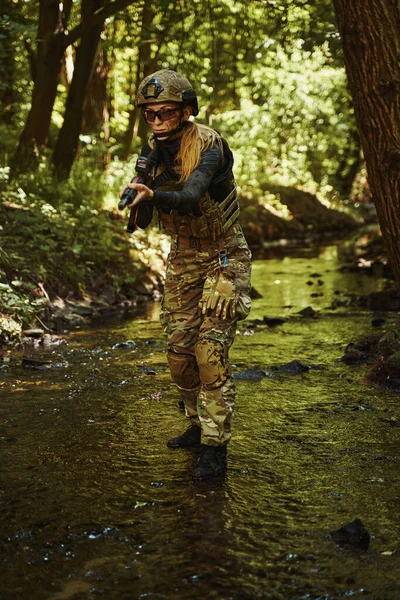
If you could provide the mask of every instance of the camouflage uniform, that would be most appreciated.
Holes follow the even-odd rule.
[[[202,426],[202,444],[223,445],[229,441],[235,396],[235,387],[228,361],[228,351],[234,340],[237,320],[245,318],[250,310],[249,288],[250,284],[251,255],[239,225],[235,225],[227,235],[215,242],[206,240],[201,249],[187,247],[179,238],[173,241],[167,265],[166,278],[161,314],[161,321],[169,340],[168,357],[174,381],[178,385],[185,408],[186,417]],[[237,314],[235,319],[222,319],[212,315],[202,315],[199,305],[221,269],[219,262],[222,243],[227,255],[226,269],[234,281],[236,290]]]
[[[201,427],[201,443],[206,446],[226,446],[231,436],[231,426],[235,397],[235,387],[228,359],[228,351],[234,340],[237,321],[246,317],[250,310],[250,295],[251,254],[237,219],[239,212],[232,169],[233,160],[231,151],[224,140],[222,148],[213,147],[202,155],[201,162],[184,184],[176,183],[176,168],[164,152],[167,146],[153,140],[147,150],[158,146],[159,153],[146,184],[155,190],[153,202],[165,231],[173,238],[167,264],[165,287],[161,311],[161,322],[168,337],[168,360],[173,380],[178,386],[188,419]],[[185,78],[171,71],[164,70],[147,77],[141,85],[137,100],[138,106],[170,100],[190,106],[194,115],[198,112],[196,95]],[[216,311],[202,309],[221,286],[221,281],[229,289],[235,311],[227,311],[226,319],[216,315]],[[197,182],[208,172],[210,176],[201,196],[192,194],[195,200],[186,205],[179,204],[179,194],[186,188],[198,189]],[[138,210],[146,211],[143,203]]]
[[[192,422],[201,426],[201,443],[207,445],[225,445],[231,437],[231,426],[235,396],[235,387],[228,360],[228,351],[234,340],[237,321],[246,317],[250,310],[250,288],[251,254],[239,224],[235,221],[227,231],[209,232],[217,215],[212,213],[215,206],[208,194],[199,203],[205,216],[203,224],[200,217],[172,211],[167,213],[157,206],[159,218],[165,229],[173,238],[167,264],[165,287],[161,310],[161,322],[168,337],[168,360],[173,378],[179,389],[185,408],[185,414]],[[236,312],[235,317],[223,319],[212,314],[202,314],[201,308],[222,271],[234,283]],[[161,187],[164,191],[177,189],[176,185],[170,183]]]

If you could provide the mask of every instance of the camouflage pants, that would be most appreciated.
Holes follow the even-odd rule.
[[[166,279],[161,311],[161,322],[168,337],[168,359],[172,376],[179,389],[185,408],[185,414],[192,422],[200,425],[202,432],[201,443],[208,445],[226,445],[231,437],[231,425],[236,391],[228,360],[228,351],[234,340],[237,321],[246,317],[250,310],[250,295],[251,254],[239,225],[237,232],[215,242],[210,242],[199,249],[187,247],[177,240],[172,243],[167,265]],[[202,315],[199,305],[221,267],[219,258],[222,249],[227,255],[225,270],[235,282],[236,316],[225,320],[209,314]]]

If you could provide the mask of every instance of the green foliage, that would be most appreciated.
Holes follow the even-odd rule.
[[[211,123],[229,139],[235,151],[237,176],[242,186],[259,190],[270,180],[286,185],[307,187],[313,191],[319,190],[326,194],[332,193],[338,184],[338,172],[340,163],[347,154],[349,163],[359,155],[359,149],[354,138],[354,125],[352,109],[346,87],[344,72],[329,65],[329,51],[327,46],[313,51],[304,51],[299,41],[289,57],[279,45],[271,40],[269,46],[275,62],[274,67],[259,65],[253,70],[253,85],[249,85],[246,98],[242,100],[241,109],[217,115]],[[355,144],[352,157],[350,151]]]
[[[0,214],[2,245],[0,256],[0,294],[3,334],[6,329],[4,318],[15,330],[15,323],[25,326],[49,307],[48,299],[73,294],[76,298],[101,294],[103,289],[110,286],[117,292],[132,295],[135,283],[141,279],[148,268],[154,268],[154,261],[159,261],[162,255],[159,244],[142,252],[147,246],[144,235],[129,237],[125,230],[126,221],[118,214],[102,209],[105,176],[93,180],[95,174],[84,171],[82,163],[75,167],[70,182],[59,184],[52,181],[48,170],[43,168],[35,181],[26,175],[17,182],[9,184],[4,169],[0,171],[2,177],[0,203]]]

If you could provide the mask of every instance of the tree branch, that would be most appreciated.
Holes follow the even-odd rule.
[[[65,49],[76,41],[87,31],[94,27],[104,23],[105,19],[111,16],[130,5],[137,2],[137,0],[114,0],[114,1],[104,6],[93,13],[90,18],[83,21],[64,37],[62,44],[63,48]]]

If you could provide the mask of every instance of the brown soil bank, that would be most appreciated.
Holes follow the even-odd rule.
[[[264,191],[274,194],[281,204],[286,206],[290,214],[290,218],[282,218],[267,208],[262,203],[256,204],[250,204],[245,199],[241,199],[242,210],[241,221],[247,240],[252,247],[262,246],[264,242],[281,239],[300,239],[311,234],[317,236],[331,235],[350,231],[355,229],[366,222],[362,217],[359,222],[349,214],[326,206],[313,194],[291,187],[269,185]]]

